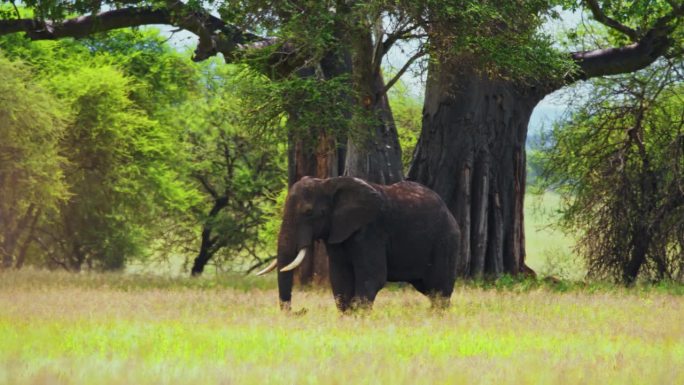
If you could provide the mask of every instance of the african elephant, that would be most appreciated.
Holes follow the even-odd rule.
[[[420,292],[430,297],[435,308],[448,306],[456,276],[456,264],[460,254],[460,235],[457,223],[440,197],[433,191],[417,183],[405,181],[389,185],[375,185],[350,176],[324,179],[305,177],[292,186],[286,200],[282,225],[279,234],[276,260],[257,274],[261,275],[279,267],[278,280],[280,307],[289,311],[293,282],[293,271],[312,250],[313,240],[324,240],[329,258],[329,270],[332,289],[338,310],[344,312],[354,307],[371,307],[378,291],[388,282],[409,282]]]

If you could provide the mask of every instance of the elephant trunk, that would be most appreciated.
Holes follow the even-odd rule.
[[[289,202],[286,202],[285,212],[279,234],[277,251],[278,281],[279,297],[281,310],[290,310],[291,297],[293,284],[293,271],[302,261],[305,255],[303,251],[309,249],[312,242],[311,230],[298,226],[294,218],[293,211]]]

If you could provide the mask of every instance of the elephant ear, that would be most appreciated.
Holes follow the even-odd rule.
[[[330,230],[328,239],[328,243],[332,244],[341,243],[362,227],[373,221],[379,213],[382,203],[381,195],[369,184],[361,179],[350,177],[340,177],[327,180],[328,187],[332,190],[331,192],[333,199]]]

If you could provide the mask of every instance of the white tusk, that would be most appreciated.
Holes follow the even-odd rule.
[[[306,248],[302,248],[299,252],[294,261],[280,270],[280,272],[286,272],[292,270],[296,268],[301,264],[305,257],[306,253]]]
[[[260,271],[255,274],[258,276],[260,276],[270,272],[276,268],[277,264],[277,259],[274,259],[267,267]]]

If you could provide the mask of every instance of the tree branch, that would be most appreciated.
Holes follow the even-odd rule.
[[[579,71],[566,77],[565,81],[571,83],[578,80],[584,80],[594,77],[632,72],[645,68],[667,52],[674,42],[670,35],[675,27],[670,22],[684,15],[684,5],[673,5],[672,12],[658,19],[650,30],[635,43],[622,47],[593,50],[571,53],[571,57],[579,65]]]
[[[193,177],[201,183],[204,188],[215,200],[219,198],[217,191],[211,186],[205,176],[198,173],[193,173]]]
[[[401,77],[416,60],[425,55],[425,51],[420,50],[413,55],[413,56],[408,59],[404,65],[399,71],[391,80],[386,83],[383,93],[387,93],[391,88]]]
[[[637,31],[624,25],[616,20],[609,17],[602,11],[597,1],[595,0],[585,0],[585,2],[591,11],[594,19],[604,25],[605,25],[622,33],[629,37],[633,41],[637,41],[639,37]]]
[[[0,35],[23,32],[32,40],[50,40],[68,37],[81,38],[97,32],[104,32],[116,29],[154,24],[161,24],[172,25],[186,30],[198,36],[199,40],[193,60],[198,61],[204,60],[219,53],[223,54],[227,61],[231,58],[238,45],[246,44],[264,39],[252,34],[243,32],[237,28],[206,12],[192,9],[180,1],[167,1],[167,6],[163,8],[155,7],[129,7],[102,12],[95,15],[86,15],[58,22],[49,20],[29,19],[0,20]]]
[[[68,37],[81,38],[93,33],[122,28],[151,24],[170,24],[170,16],[167,10],[150,7],[142,7],[140,8],[124,8],[103,12],[96,15],[82,16],[60,22],[55,22],[47,20],[27,19],[0,20],[0,35],[26,31],[27,36],[33,40],[47,40]]]
[[[16,5],[14,0],[10,0],[10,2],[12,5],[14,9],[18,19],[21,19],[21,14],[17,6]]]
[[[257,258],[253,255],[258,261],[259,262],[252,266],[245,272],[245,275],[248,275],[253,271],[260,267],[265,265],[270,262],[276,258],[276,256],[270,256],[266,258],[263,260],[261,260]]]

